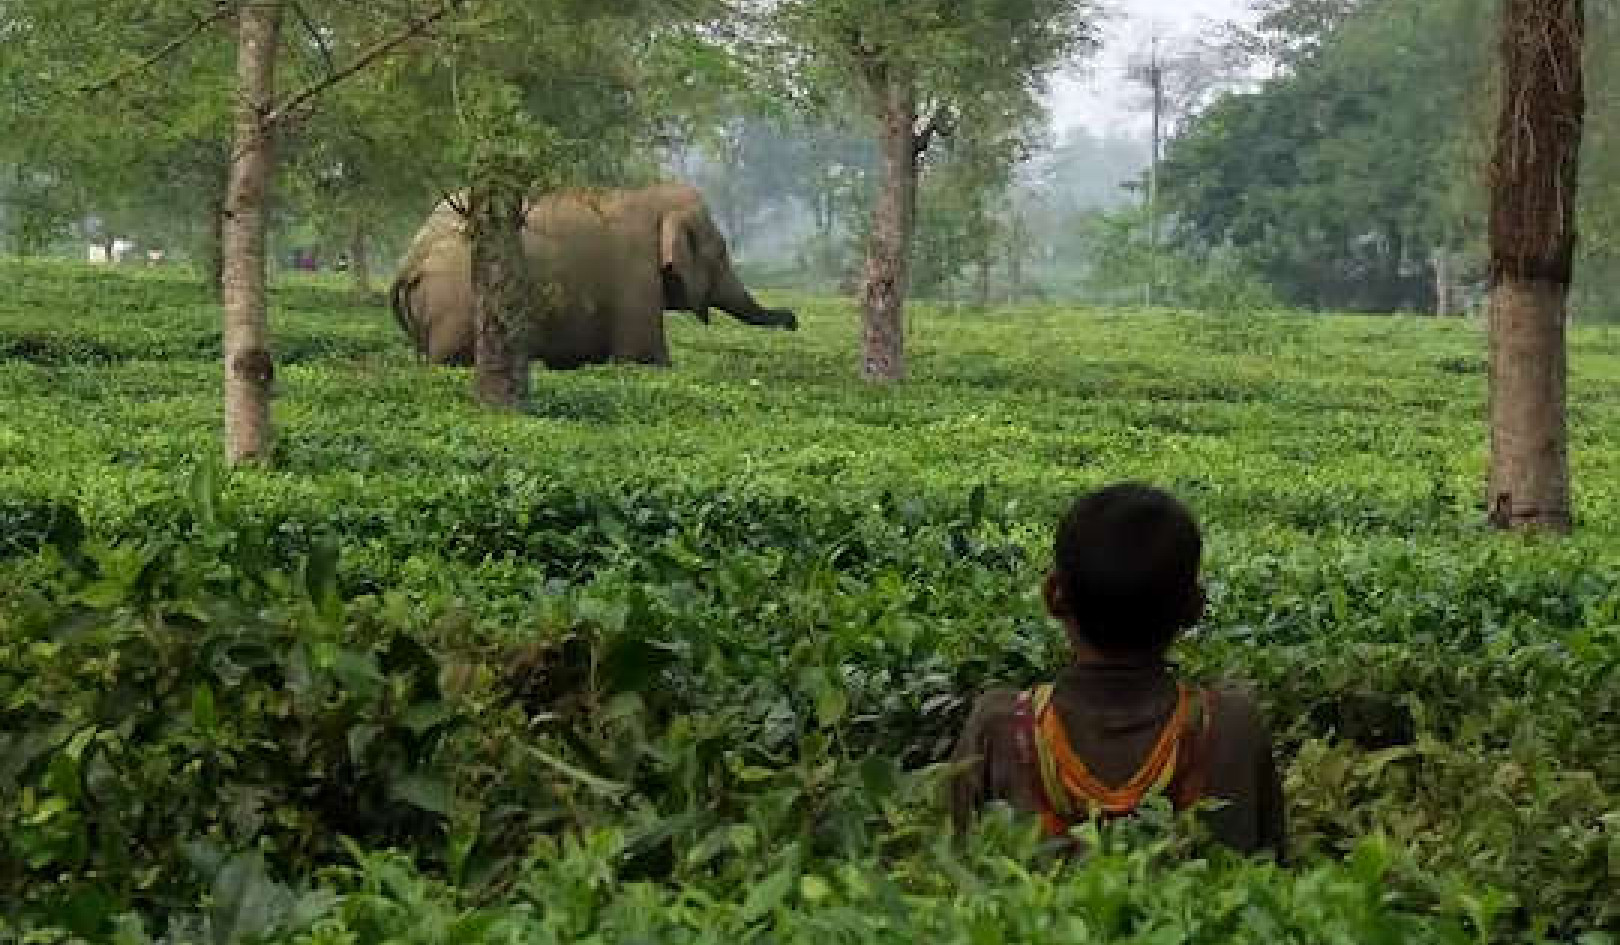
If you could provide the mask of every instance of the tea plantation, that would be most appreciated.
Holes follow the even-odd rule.
[[[538,373],[528,414],[497,417],[470,405],[467,374],[416,365],[385,310],[353,304],[339,286],[299,281],[276,290],[279,445],[270,471],[220,470],[218,309],[185,277],[0,262],[0,942],[942,942],[1616,942],[1620,920],[1620,330],[1576,327],[1571,391],[1580,528],[1570,541],[1509,539],[1483,529],[1485,337],[1463,320],[1154,315],[1036,309],[973,315],[921,310],[912,321],[913,381],[888,391],[854,382],[855,317],[843,302],[804,302],[797,335],[671,316],[676,369]],[[994,817],[970,838],[952,838],[936,802],[938,769],[976,689],[1050,675],[1064,651],[1036,596],[1054,515],[1075,490],[1118,479],[1146,479],[1182,494],[1207,526],[1211,614],[1177,656],[1190,674],[1249,680],[1278,730],[1290,805],[1291,862],[1282,867],[1233,859],[1165,815],[1096,833],[1092,857],[1066,867],[1035,856],[1030,824]]]

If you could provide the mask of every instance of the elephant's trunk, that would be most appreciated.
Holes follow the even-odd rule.
[[[713,290],[712,305],[743,322],[754,325],[784,327],[792,329],[797,327],[796,317],[792,311],[784,309],[770,309],[763,306],[754,298],[731,267],[726,266],[717,280]]]

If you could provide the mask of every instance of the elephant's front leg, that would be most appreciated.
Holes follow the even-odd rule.
[[[613,360],[650,366],[668,367],[672,364],[661,305],[644,303],[622,309],[614,320],[611,342]]]
[[[660,367],[672,367],[672,362],[665,333],[661,330],[657,334],[656,345],[648,364]]]
[[[672,360],[666,343],[661,340],[654,347],[639,351],[633,354],[615,354],[612,359],[613,363],[634,364],[644,366],[665,368],[672,367]]]

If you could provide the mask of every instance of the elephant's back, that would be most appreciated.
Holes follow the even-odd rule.
[[[540,202],[530,213],[525,237],[529,250],[549,272],[564,274],[567,291],[578,296],[576,303],[610,308],[624,286],[657,278],[657,223],[636,211],[623,193],[568,194]]]
[[[470,258],[464,221],[460,214],[447,203],[441,202],[429,215],[413,237],[400,268],[403,273],[419,274],[426,269],[452,265],[461,258]]]

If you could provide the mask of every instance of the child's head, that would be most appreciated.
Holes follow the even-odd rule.
[[[1060,521],[1055,544],[1055,566],[1046,583],[1047,604],[1054,616],[1063,621],[1076,639],[1107,655],[1161,655],[1181,632],[1198,623],[1205,603],[1198,577],[1202,545],[1199,527],[1188,510],[1176,498],[1156,488],[1122,483],[1082,496]]]

